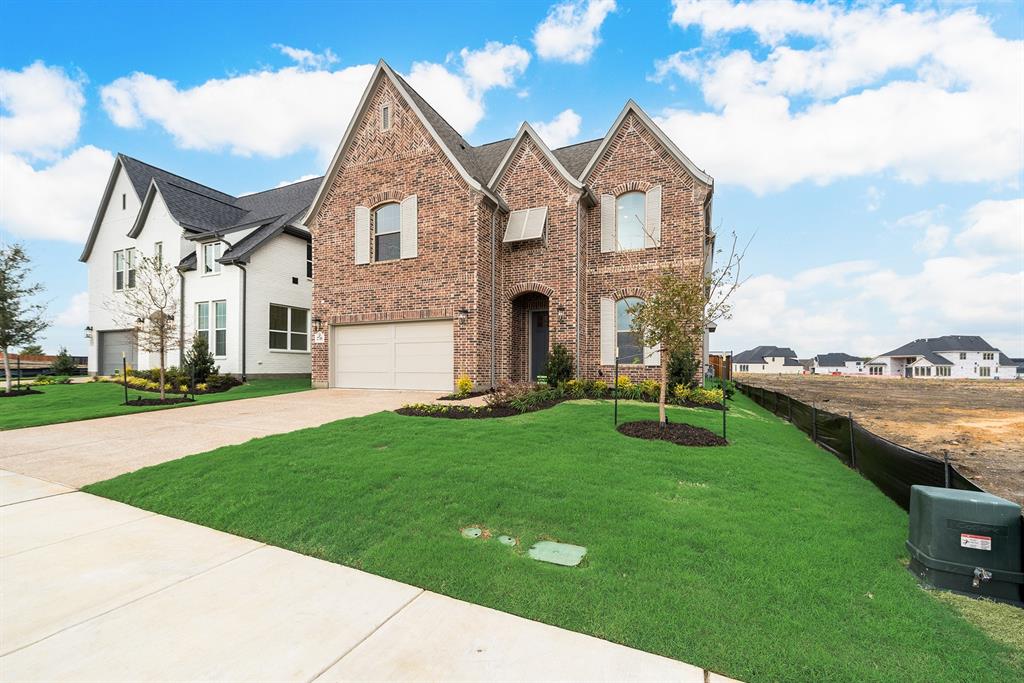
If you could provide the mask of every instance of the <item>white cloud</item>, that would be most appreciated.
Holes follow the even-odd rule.
[[[979,334],[1011,356],[1024,352],[1024,263],[1018,250],[1013,261],[1008,260],[1004,231],[1021,209],[1016,200],[1003,202],[989,200],[976,204],[964,213],[965,227],[952,242],[965,250],[949,255],[925,258],[916,269],[903,273],[871,261],[845,261],[805,270],[786,278],[767,273],[750,279],[737,291],[732,320],[723,321],[711,342],[716,349],[734,347],[737,351],[760,344],[792,345],[802,357],[835,350],[865,355],[878,354],[914,338],[952,334]],[[892,226],[928,232],[941,210],[933,209],[906,216]],[[982,244],[991,244],[994,238],[1000,246],[985,253],[972,251]]]
[[[88,321],[88,292],[85,291],[76,293],[72,296],[66,308],[57,315],[54,321],[54,325],[77,328],[84,326]]]
[[[675,75],[698,82],[711,112],[669,108],[657,120],[681,147],[722,182],[743,185],[759,193],[778,190],[806,180],[822,184],[846,177],[884,173],[915,183],[931,180],[1015,183],[1024,164],[1024,88],[1024,42],[997,37],[988,20],[971,9],[909,11],[902,6],[809,4],[758,0],[728,4],[695,0],[676,0],[673,21],[682,26],[698,25],[708,38],[740,30],[752,30],[766,48],[755,53],[741,49],[711,52],[700,62],[672,56],[655,65],[655,78]]]
[[[662,82],[671,75],[687,80],[697,81],[700,76],[700,66],[694,55],[694,50],[676,52],[664,59],[655,60],[655,73],[649,76],[647,80],[658,83]]]
[[[866,207],[867,211],[872,212],[876,211],[880,208],[885,195],[885,191],[875,186],[869,186],[866,192]]]
[[[541,58],[579,64],[587,62],[600,42],[600,29],[607,15],[616,9],[615,0],[571,0],[551,7],[544,21],[536,27],[534,38],[537,53]]]
[[[88,145],[77,149],[69,155],[38,171],[16,155],[0,153],[0,176],[4,179],[0,185],[0,225],[13,234],[35,239],[55,239],[76,242],[84,240],[90,228],[114,159],[110,152]]]
[[[71,77],[60,67],[48,66],[38,61],[19,71],[0,69],[0,108],[8,113],[0,117],[0,149],[7,154],[21,154],[31,158],[50,160],[57,158],[60,152],[76,140],[81,123],[81,111],[85,101],[83,93],[84,76]]]
[[[495,87],[509,88],[513,85],[517,76],[522,75],[531,60],[527,51],[515,44],[507,45],[491,40],[480,50],[470,50],[464,47],[460,53],[463,63],[463,71],[475,90],[483,92]]]
[[[277,70],[264,70],[228,78],[212,79],[194,87],[180,88],[172,81],[140,72],[116,80],[100,90],[103,106],[116,125],[136,128],[148,120],[157,123],[174,137],[176,144],[182,148],[212,151],[225,149],[242,156],[258,155],[277,158],[305,149],[314,149],[326,160],[332,154],[373,70],[373,65],[359,65],[332,71],[288,67]]]
[[[946,208],[943,204],[936,208],[923,210],[901,217],[892,223],[893,228],[909,231],[917,235],[917,239],[914,245],[914,250],[931,256],[935,255],[945,247],[952,230],[946,225],[940,222],[940,218],[944,213]]]
[[[956,237],[956,245],[969,252],[986,252],[991,255],[1002,253],[1016,258],[1019,263],[1024,257],[1024,198],[1003,201],[989,200],[980,202],[967,211],[966,216],[968,227]]]
[[[298,48],[276,43],[271,46],[295,62],[300,66],[319,69],[325,68],[340,61],[338,58],[329,48],[320,53],[317,53],[307,49]]]
[[[546,122],[536,122],[531,124],[538,134],[550,148],[554,149],[569,144],[578,136],[582,120],[580,116],[571,109],[565,109],[550,121]]]

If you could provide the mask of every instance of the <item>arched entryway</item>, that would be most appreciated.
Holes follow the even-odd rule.
[[[550,342],[550,300],[547,295],[536,291],[529,291],[516,296],[511,302],[511,331],[509,348],[510,354],[509,364],[511,379],[517,382],[534,381],[538,375],[545,375]]]

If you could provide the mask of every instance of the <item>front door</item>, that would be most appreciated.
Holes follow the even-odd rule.
[[[535,380],[538,375],[545,375],[548,356],[549,328],[549,312],[545,310],[530,311],[530,381]]]

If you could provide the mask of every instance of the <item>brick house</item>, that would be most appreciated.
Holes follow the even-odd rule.
[[[714,240],[710,225],[713,181],[680,151],[633,101],[628,102],[604,138],[551,150],[526,122],[513,138],[473,147],[386,63],[380,62],[374,72],[307,215],[314,243],[313,382],[320,386],[451,390],[455,378],[466,373],[479,388],[543,375],[549,346],[561,342],[573,353],[579,377],[610,377],[617,352],[621,371],[635,378],[658,376],[659,350],[639,348],[630,332],[627,307],[657,271],[668,266],[698,276],[709,269]]]

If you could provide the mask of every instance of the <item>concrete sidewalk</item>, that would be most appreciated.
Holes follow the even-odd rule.
[[[457,600],[394,581],[12,473],[0,472],[0,569],[4,606],[0,616],[0,681],[295,680],[486,681],[541,680],[722,682],[730,680],[687,664]]]
[[[336,420],[396,409],[407,403],[433,401],[439,392],[328,389],[269,396],[19,429],[0,432],[0,468],[75,487],[111,478],[123,473],[227,445],[242,443],[253,438],[318,426]]]

